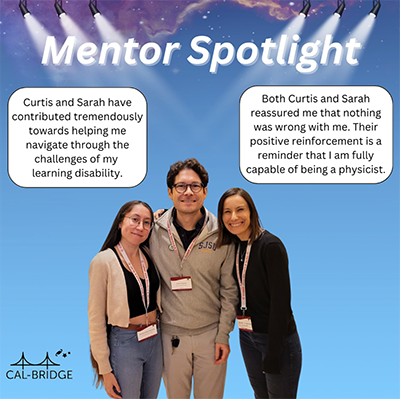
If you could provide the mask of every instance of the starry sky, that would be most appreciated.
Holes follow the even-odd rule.
[[[234,29],[239,20],[245,29],[248,22],[253,29],[249,30],[250,37],[246,39],[254,42],[258,36],[265,38],[266,30],[262,28],[262,24],[268,25],[285,22],[296,16],[303,6],[301,1],[272,1],[227,0],[215,1],[208,0],[192,1],[104,1],[98,2],[98,7],[101,13],[114,28],[124,37],[134,37],[136,41],[141,42],[154,41],[163,44],[179,32],[187,32],[195,27],[201,30],[203,34],[213,34],[213,41],[233,39],[236,37],[241,40],[245,39],[242,33],[242,27],[239,31]],[[19,34],[21,27],[21,15],[17,1],[5,0],[2,4],[2,27],[3,45],[6,51],[14,56],[28,56],[25,50],[31,46],[31,39],[27,36],[23,37]],[[65,33],[56,14],[53,1],[29,1],[27,5],[28,9],[48,33],[60,40],[65,39]],[[101,39],[98,30],[93,22],[87,2],[80,0],[63,1],[63,8],[71,19],[78,21],[83,33],[91,40],[98,43]],[[310,26],[313,22],[320,24],[322,18],[328,17],[336,8],[336,1],[317,1],[312,3],[307,22]],[[348,1],[347,5],[364,13],[367,8],[361,1]],[[257,19],[257,23],[241,17],[250,14]],[[396,6],[389,1],[387,5],[389,9]],[[226,7],[230,8],[229,15],[223,12]]]

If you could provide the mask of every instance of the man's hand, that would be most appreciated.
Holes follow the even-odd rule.
[[[155,221],[159,219],[166,211],[166,209],[159,209],[153,213],[153,216]]]
[[[215,360],[214,364],[217,365],[224,363],[227,361],[230,352],[230,348],[228,344],[215,343]]]
[[[113,398],[114,399],[118,399],[122,398],[121,394],[121,390],[115,376],[112,372],[103,375],[103,379],[104,387],[109,397]]]

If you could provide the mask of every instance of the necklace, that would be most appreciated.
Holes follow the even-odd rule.
[[[240,243],[240,262],[243,262],[244,261],[244,257],[246,252],[247,245],[247,241],[246,244],[245,242],[243,246],[243,243]]]

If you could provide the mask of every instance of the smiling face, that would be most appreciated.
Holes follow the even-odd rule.
[[[140,204],[134,206],[125,216],[121,223],[120,221],[119,227],[121,230],[121,242],[125,249],[128,246],[138,246],[146,240],[149,236],[150,230],[145,228],[145,221],[147,225],[152,222],[152,216],[150,212],[146,207]],[[136,218],[139,224],[135,225],[131,218]]]
[[[179,214],[186,215],[190,215],[197,216],[203,206],[203,203],[207,195],[207,188],[205,187],[201,189],[199,193],[193,193],[189,185],[184,193],[178,193],[175,188],[168,188],[169,197],[173,202],[174,206]],[[175,179],[174,184],[181,183],[188,184],[195,183],[201,183],[201,180],[199,176],[194,170],[190,169],[183,169],[176,175]]]
[[[232,234],[237,236],[241,241],[245,241],[249,239],[251,231],[250,224],[251,218],[251,214],[250,209],[245,199],[241,195],[236,194],[226,198],[223,205],[222,216],[222,220],[227,230]]]

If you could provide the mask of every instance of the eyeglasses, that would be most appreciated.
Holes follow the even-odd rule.
[[[194,182],[190,184],[180,183],[175,184],[171,187],[174,188],[175,186],[176,191],[181,194],[185,193],[187,189],[187,187],[191,187],[190,188],[193,193],[199,193],[202,189],[205,186],[201,183],[197,182]]]
[[[131,226],[136,227],[140,225],[141,222],[143,226],[143,229],[148,230],[150,230],[151,229],[153,225],[151,221],[147,220],[142,220],[138,218],[133,216],[133,217],[126,216],[130,221]]]

